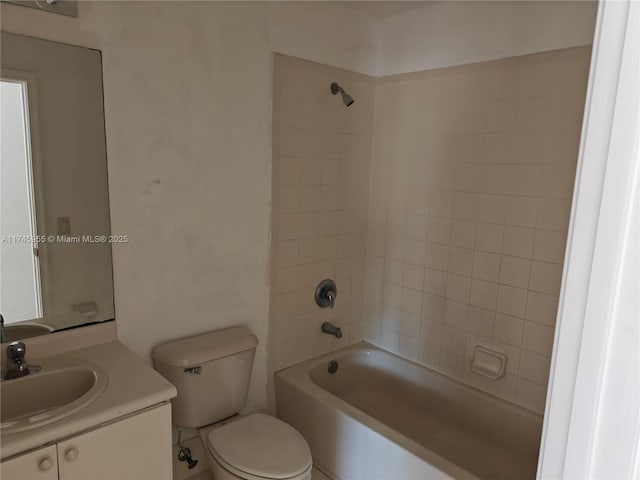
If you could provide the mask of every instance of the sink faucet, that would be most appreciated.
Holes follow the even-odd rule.
[[[24,343],[19,341],[10,343],[7,347],[7,364],[3,373],[3,380],[8,380],[22,377],[30,373],[39,371],[41,367],[27,364],[25,359],[26,347]]]
[[[4,323],[4,319],[1,313],[0,315],[0,343],[1,343],[5,342],[6,336],[5,326]]]
[[[342,332],[340,328],[335,326],[329,322],[324,322],[321,326],[321,332],[329,334],[334,336],[338,339],[342,338]]]

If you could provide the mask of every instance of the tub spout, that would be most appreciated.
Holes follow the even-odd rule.
[[[342,332],[340,327],[335,326],[329,322],[324,322],[321,326],[321,332],[329,334],[334,336],[338,339],[342,338]]]

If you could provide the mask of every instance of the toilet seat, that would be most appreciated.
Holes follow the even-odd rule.
[[[264,479],[291,480],[304,476],[312,467],[311,453],[303,436],[292,427],[280,420],[263,414],[253,414],[213,430],[207,436],[207,448],[212,457],[225,469],[238,477],[248,480],[260,480]]]

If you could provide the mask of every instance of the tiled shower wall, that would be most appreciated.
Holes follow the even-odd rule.
[[[377,79],[373,162],[372,160],[365,303],[365,338],[385,348],[503,398],[542,413],[544,406],[547,382],[588,73],[590,48],[585,47]],[[484,345],[508,355],[506,376],[496,381],[471,373],[471,361],[476,345]]]
[[[276,370],[361,340],[363,336],[364,288],[369,187],[375,80],[366,76],[276,54],[274,69],[273,136],[273,176],[271,288],[269,346],[271,370]],[[326,277],[336,280],[338,292],[334,309],[321,309],[315,305],[314,294],[317,284]],[[340,83],[355,99],[355,103],[347,109],[340,97],[331,95],[330,84],[334,81]],[[340,340],[320,332],[320,324],[330,320],[341,327],[344,335]]]

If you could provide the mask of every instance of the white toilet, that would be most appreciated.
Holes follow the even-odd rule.
[[[238,417],[220,426],[205,427],[237,414],[245,405],[257,340],[253,333],[245,327],[234,327],[182,339],[156,346],[152,353],[155,369],[177,387],[177,397],[172,402],[172,421],[178,427],[199,429],[206,449],[209,463],[216,480],[264,480],[268,479],[289,480],[307,480],[311,478],[312,461],[309,448],[304,438],[292,427],[279,419],[263,414],[254,414],[244,417]]]

